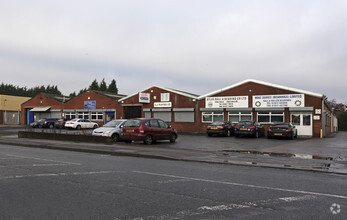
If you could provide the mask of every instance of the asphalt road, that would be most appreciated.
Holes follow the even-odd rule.
[[[154,219],[347,219],[347,177],[343,175],[324,174],[320,173],[264,168],[171,161],[102,155],[0,145],[0,219]]]

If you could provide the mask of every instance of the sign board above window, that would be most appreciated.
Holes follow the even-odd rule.
[[[253,96],[253,107],[256,108],[262,108],[291,107],[304,107],[305,105],[305,98],[304,94],[278,94],[274,95]]]
[[[84,101],[84,109],[96,109],[96,101]]]
[[[150,103],[150,93],[139,93],[139,103]]]
[[[226,96],[222,97],[206,97],[205,102],[205,108],[248,108],[248,96]]]
[[[160,107],[172,107],[172,102],[154,102],[154,106],[155,108]]]

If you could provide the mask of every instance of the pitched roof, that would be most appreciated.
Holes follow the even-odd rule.
[[[199,95],[194,94],[178,90],[174,89],[167,88],[159,86],[154,85],[152,86],[151,86],[142,90],[131,95],[125,97],[119,100],[120,101],[122,101],[136,95],[138,95],[139,92],[143,92],[150,89],[155,87],[160,89],[168,91],[174,93],[191,98],[196,99],[197,99]]]
[[[126,95],[119,94],[107,92],[94,90],[89,90],[100,95],[102,95],[112,99],[118,100],[122,98],[126,97]]]
[[[266,86],[287,90],[295,92],[309,95],[322,98],[323,96],[323,94],[316,93],[294,88],[284,86],[261,81],[252,79],[248,79],[224,88],[220,89],[198,97],[199,100],[216,94],[220,93],[224,91],[229,90],[244,84],[252,82]]]

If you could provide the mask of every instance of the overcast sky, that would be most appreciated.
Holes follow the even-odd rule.
[[[131,94],[153,85],[177,89],[201,95],[223,88],[247,79],[255,79],[327,95],[331,99],[335,98],[341,102],[347,102],[347,0],[341,0],[171,0],[121,0],[72,0],[48,1],[0,0],[0,61],[1,81],[20,86],[56,85],[66,95],[89,86],[95,78],[100,82],[104,77],[108,84],[112,79],[117,79],[117,85],[121,94]]]

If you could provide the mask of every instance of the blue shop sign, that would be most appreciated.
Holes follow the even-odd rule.
[[[84,101],[84,109],[96,109],[96,101]]]

